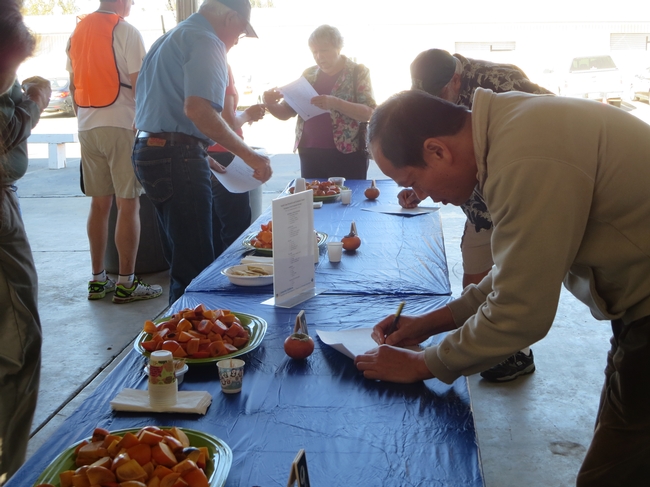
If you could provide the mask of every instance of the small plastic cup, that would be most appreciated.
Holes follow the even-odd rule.
[[[295,186],[294,193],[296,193],[301,192],[306,190],[306,182],[304,178],[297,178],[295,181]]]
[[[351,203],[351,201],[352,191],[348,189],[349,190],[341,190],[340,195],[342,204],[347,205]]]
[[[327,246],[328,252],[328,257],[330,262],[336,263],[341,261],[342,254],[343,244],[342,242],[328,242]]]
[[[344,182],[345,182],[346,178],[342,177],[331,177],[327,179],[329,180],[328,181],[338,186],[343,186]]]
[[[245,361],[238,359],[227,359],[217,362],[217,365],[223,394],[224,393],[230,394],[233,393],[237,393],[241,392],[244,370]]]

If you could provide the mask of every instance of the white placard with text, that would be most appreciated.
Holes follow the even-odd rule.
[[[312,297],[316,294],[315,285],[314,251],[313,191],[310,190],[278,198],[272,201],[274,286],[274,298],[264,303],[289,308]]]

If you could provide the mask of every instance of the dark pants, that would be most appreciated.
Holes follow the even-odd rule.
[[[347,179],[367,179],[367,173],[369,162],[367,154],[363,151],[359,151],[348,154],[344,154],[336,149],[298,148],[300,160],[301,170],[301,177],[308,179],[316,179],[325,180],[330,177],[343,177]]]
[[[646,316],[625,326],[620,320],[612,322],[613,336],[611,340],[612,347],[608,354],[604,385],[593,439],[577,478],[577,487],[602,487],[606,486],[637,487],[650,485],[650,316]]]
[[[0,485],[9,478],[22,464],[25,458],[39,388],[42,338],[40,321],[37,306],[37,277],[31,250],[20,213],[17,196],[9,187],[0,187],[0,271],[0,440]]]
[[[133,155],[134,170],[147,195],[155,207],[160,227],[165,257],[170,266],[170,281],[169,303],[175,302],[194,278],[215,260],[213,244],[212,219],[212,185],[206,150],[201,145],[180,145],[159,147],[147,145],[147,139],[136,139]]]
[[[213,211],[212,225],[214,254],[216,259],[228,247],[247,229],[251,222],[251,212],[248,192],[240,193],[231,193],[213,176],[211,181],[212,185]],[[232,162],[234,155],[228,151],[208,154],[222,165],[226,167]]]

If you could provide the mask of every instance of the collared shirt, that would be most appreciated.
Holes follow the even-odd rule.
[[[137,129],[149,132],[178,132],[193,136],[212,143],[184,113],[184,104],[186,97],[195,96],[208,100],[219,113],[223,108],[225,91],[228,83],[228,75],[225,45],[217,36],[207,19],[197,12],[155,42],[143,61],[136,87],[136,115],[135,124]]]
[[[369,69],[363,65],[357,64],[344,56],[345,64],[339,75],[335,84],[331,91],[331,95],[350,102],[364,104],[374,109],[376,105],[371,84]],[[358,135],[360,128],[360,122],[345,115],[336,110],[329,110],[332,122],[332,132],[335,145],[338,150],[343,153],[351,153],[357,151],[359,147]],[[320,69],[316,66],[312,66],[303,72],[303,75],[310,84],[314,84]],[[296,127],[296,139],[294,151],[298,148],[304,128],[304,120],[298,116]],[[356,89],[354,75],[354,70],[357,70]]]
[[[458,104],[466,107],[471,110],[474,94],[477,88],[489,89],[496,93],[519,91],[534,94],[554,94],[548,90],[530,81],[524,72],[518,66],[507,64],[498,64],[486,61],[466,58],[459,54],[453,54],[462,64],[463,68]],[[461,208],[474,228],[478,232],[492,228],[492,220],[486,204],[477,188],[468,202],[464,203]]]

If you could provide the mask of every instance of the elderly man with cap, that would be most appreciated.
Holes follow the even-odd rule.
[[[481,60],[468,59],[459,54],[452,55],[442,49],[430,49],[419,54],[411,65],[412,89],[419,89],[471,110],[475,89],[480,88],[489,89],[496,93],[518,91],[534,94],[552,94],[551,92],[531,82],[522,70],[516,66],[508,64],[497,64]],[[464,268],[463,285],[477,284],[486,276],[493,265],[490,241],[493,227],[492,220],[480,191],[475,190],[469,200],[460,206],[467,218],[461,242],[461,250]],[[496,366],[481,373],[482,378],[495,382],[503,382],[513,380],[519,376],[534,372],[535,368],[532,350],[527,348],[518,352]],[[405,207],[415,207],[420,201],[411,189],[404,189],[398,196],[400,204]]]
[[[179,298],[193,278],[214,260],[212,217],[214,201],[211,186],[211,168],[220,173],[227,170],[208,156],[206,148],[216,142],[244,160],[254,171],[254,177],[263,182],[268,180],[272,173],[269,159],[253,151],[229,126],[221,116],[228,79],[227,52],[244,36],[257,37],[249,22],[251,9],[249,0],[204,0],[198,11],[155,42],[143,62],[136,89],[136,114],[135,125],[138,130],[133,155],[133,164],[138,178],[155,207],[162,232],[165,256],[171,267],[170,304]]]

